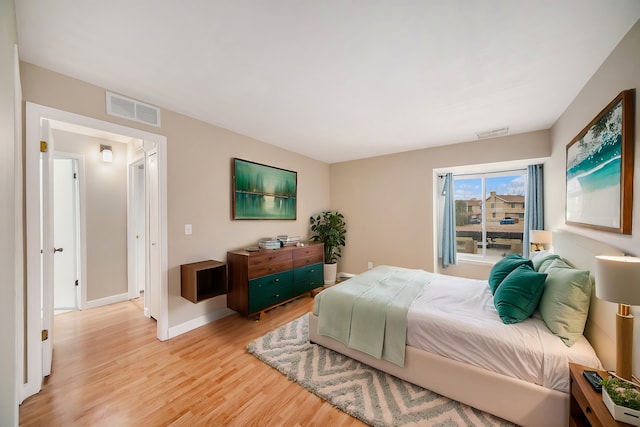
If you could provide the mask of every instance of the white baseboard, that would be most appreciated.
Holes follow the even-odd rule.
[[[168,339],[170,339],[212,322],[236,313],[232,310],[227,308],[222,308],[206,314],[197,318],[191,320],[169,328],[168,335]]]
[[[129,300],[128,293],[123,293],[121,294],[115,295],[103,298],[87,301],[80,307],[82,311],[83,310],[95,308],[111,304],[125,301]]]

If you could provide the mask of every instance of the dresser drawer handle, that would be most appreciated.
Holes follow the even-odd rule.
[[[593,410],[589,407],[591,406],[587,406],[585,409],[586,414],[587,413],[591,413],[592,411]]]
[[[278,278],[276,278],[271,281],[273,282],[277,282],[275,283],[279,282],[280,279]]]
[[[316,270],[312,269],[308,271],[310,272],[311,273],[312,273]]]
[[[280,296],[281,295],[277,294],[276,293],[275,298],[279,298]]]

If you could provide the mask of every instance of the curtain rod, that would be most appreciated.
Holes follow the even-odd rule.
[[[468,176],[479,175],[484,175],[496,173],[514,172],[519,171],[527,171],[526,167],[524,168],[507,170],[503,170],[491,172],[479,172],[473,173],[453,174],[454,177]],[[440,178],[444,178],[446,174],[438,174],[439,179]]]

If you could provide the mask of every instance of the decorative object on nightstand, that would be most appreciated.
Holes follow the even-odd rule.
[[[335,284],[337,271],[337,261],[341,256],[341,248],[345,246],[346,232],[346,226],[343,215],[336,211],[324,211],[314,217],[310,217],[311,230],[312,234],[310,240],[324,243],[324,285],[331,285]]]
[[[640,258],[625,256],[608,256],[602,255],[596,257],[595,279],[596,295],[600,299],[611,302],[618,303],[618,310],[616,318],[616,375],[627,380],[632,380],[633,317],[630,311],[630,305],[640,305]]]
[[[530,230],[530,241],[533,246],[535,251],[540,251],[545,249],[543,245],[552,243],[552,232],[545,230]]]
[[[602,388],[603,402],[615,420],[625,422],[636,426],[640,426],[640,393],[635,386],[623,380],[613,377],[609,377],[602,380]]]

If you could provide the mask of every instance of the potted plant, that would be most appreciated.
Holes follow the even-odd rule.
[[[312,234],[310,238],[313,241],[323,242],[324,246],[324,285],[335,285],[337,270],[337,261],[341,256],[342,247],[345,246],[346,225],[342,214],[336,211],[324,211],[314,217],[310,217],[311,230]]]
[[[615,420],[625,422],[636,426],[640,426],[640,392],[635,386],[630,383],[614,377],[607,377],[602,380],[602,389],[603,401]]]

